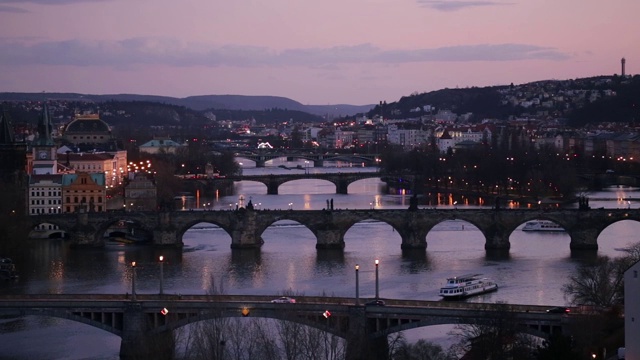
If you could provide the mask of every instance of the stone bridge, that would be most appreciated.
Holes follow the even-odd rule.
[[[132,212],[119,212],[35,215],[30,217],[32,227],[45,223],[52,224],[69,233],[75,246],[104,246],[104,232],[119,221],[125,221],[152,235],[152,244],[160,246],[172,246],[181,247],[183,234],[197,223],[203,222],[217,225],[231,236],[231,248],[258,248],[263,244],[262,233],[276,222],[283,220],[295,221],[305,226],[317,237],[316,249],[344,249],[344,235],[354,224],[365,221],[379,221],[391,225],[402,238],[401,249],[426,249],[426,235],[439,223],[450,220],[464,220],[477,227],[485,239],[485,249],[510,249],[509,237],[518,226],[528,221],[536,219],[550,220],[562,226],[570,237],[570,249],[575,250],[598,250],[597,240],[600,233],[611,224],[624,220],[640,221],[640,209],[557,209],[549,210],[527,209],[474,209],[364,210],[250,210],[242,208],[238,210],[222,211]]]
[[[318,154],[301,152],[299,153],[271,153],[267,152],[263,153],[243,152],[245,153],[240,152],[235,154],[236,158],[243,158],[256,162],[256,168],[265,167],[266,160],[267,161],[279,158],[287,158],[288,161],[292,161],[295,159],[307,160],[314,163],[314,167],[323,167],[324,161],[335,161],[358,162],[362,162],[369,166],[376,166],[377,164],[378,154]]]
[[[371,349],[384,349],[388,346],[386,335],[413,328],[444,324],[476,324],[497,319],[510,319],[520,326],[522,332],[544,338],[555,333],[569,334],[571,320],[582,316],[578,314],[569,315],[546,313],[547,306],[495,304],[385,299],[387,306],[363,306],[357,299],[332,297],[296,297],[297,304],[274,304],[269,301],[277,296],[213,295],[139,295],[62,294],[52,295],[0,295],[0,316],[50,316],[76,321],[99,328],[121,337],[120,359],[147,358],[153,349],[173,353],[174,345],[171,331],[186,325],[200,321],[233,317],[256,317],[278,319],[313,327],[347,340],[347,359],[372,359],[377,354],[370,354]],[[331,312],[329,318],[322,315],[327,309]],[[162,314],[163,308],[169,311]]]
[[[256,175],[228,176],[222,180],[245,181],[253,181],[265,184],[267,188],[267,194],[272,195],[277,195],[279,186],[287,182],[305,179],[319,179],[328,181],[332,183],[336,186],[336,194],[348,194],[348,185],[359,180],[373,178],[381,178],[380,174],[376,172],[355,172],[351,173],[332,173],[306,174]]]

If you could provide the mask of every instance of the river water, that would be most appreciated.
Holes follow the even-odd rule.
[[[379,259],[379,285],[381,298],[438,300],[438,289],[448,276],[479,272],[498,281],[499,291],[466,300],[477,302],[505,302],[515,304],[558,305],[566,304],[561,288],[577,265],[595,253],[578,254],[570,252],[568,235],[561,233],[533,233],[517,230],[510,236],[511,248],[508,255],[492,255],[485,252],[483,235],[472,225],[462,221],[449,221],[440,224],[427,235],[427,251],[405,252],[400,250],[401,238],[389,225],[379,222],[361,222],[346,233],[344,251],[319,251],[315,249],[316,239],[310,231],[297,223],[280,220],[263,233],[264,244],[260,250],[230,250],[230,235],[213,225],[200,223],[184,235],[185,247],[180,250],[155,249],[151,247],[109,244],[105,249],[70,249],[63,240],[26,240],[23,252],[12,254],[21,275],[19,281],[0,284],[1,294],[78,293],[125,293],[131,291],[131,261],[137,261],[137,293],[157,293],[159,289],[159,266],[156,260],[160,254],[164,256],[164,293],[205,294],[214,285],[229,294],[277,295],[286,291],[302,295],[355,296],[355,265],[360,264],[360,297],[373,297],[375,292],[374,260]],[[93,327],[61,319],[28,316],[24,318],[0,320],[0,359],[118,359],[120,341],[118,337]],[[334,208],[408,208],[409,194],[382,195],[383,184],[376,178],[350,184],[349,195],[337,195],[333,184],[319,180],[301,180],[281,185],[278,195],[266,195],[266,186],[258,183],[244,182],[237,185],[237,195],[217,198],[194,197],[185,199],[185,208],[227,209],[251,200],[254,206],[272,209],[322,209],[333,198]],[[637,241],[640,225],[632,221],[622,221],[607,228],[598,238],[598,255],[621,256],[621,250]],[[638,190],[617,189],[589,194],[591,207],[636,207],[640,204],[629,203],[623,198],[638,198]],[[375,171],[371,168],[345,167],[287,170],[277,165],[292,167],[304,163],[275,162],[269,168],[256,169],[246,160],[244,174],[328,171],[334,172]],[[448,340],[446,325],[406,331],[408,339],[426,338],[444,345]],[[470,206],[461,201],[455,207]],[[439,207],[453,207],[450,202]]]

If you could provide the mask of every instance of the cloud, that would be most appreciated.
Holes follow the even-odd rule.
[[[179,40],[159,38],[134,38],[118,41],[95,41],[73,40],[48,42],[30,39],[0,39],[0,65],[57,65],[80,66],[106,66],[122,68],[143,65],[165,65],[179,67],[190,67],[194,66],[211,67],[227,66],[234,67],[265,67],[296,66],[313,68],[337,66],[345,64],[361,64],[370,63],[393,64],[431,62],[517,61],[524,60],[564,60],[571,57],[555,48],[524,44],[489,44],[467,45],[425,49],[399,50],[384,50],[369,44],[323,48],[303,48],[278,51],[264,47],[235,45],[213,46],[207,44],[187,43]]]
[[[112,0],[0,0],[0,4],[28,4],[51,5],[63,5],[76,3],[95,2],[101,2],[114,1]]]
[[[24,9],[17,7],[12,6],[0,5],[0,12],[15,13],[27,13],[28,11]]]
[[[487,0],[467,1],[445,0],[417,0],[419,4],[436,10],[443,11],[456,11],[461,10],[466,8],[490,6],[510,5],[513,3],[505,3],[494,1]]]

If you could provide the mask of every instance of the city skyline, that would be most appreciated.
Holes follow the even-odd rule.
[[[516,84],[540,80],[577,78],[621,73],[621,57],[626,59],[626,74],[635,74],[640,57],[640,35],[636,30],[634,15],[640,10],[640,3],[633,0],[606,2],[591,0],[558,2],[522,0],[329,0],[313,2],[239,0],[231,2],[148,0],[0,0],[0,45],[0,92],[73,92],[91,94],[129,93],[181,97],[196,95],[270,95],[287,97],[305,104],[374,104],[380,101],[394,102],[403,96],[446,88]]]

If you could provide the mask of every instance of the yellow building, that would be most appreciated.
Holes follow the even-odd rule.
[[[66,174],[63,176],[62,191],[62,204],[63,212],[67,213],[80,212],[106,212],[106,195],[105,178],[104,173],[95,173],[79,172],[75,174]]]

